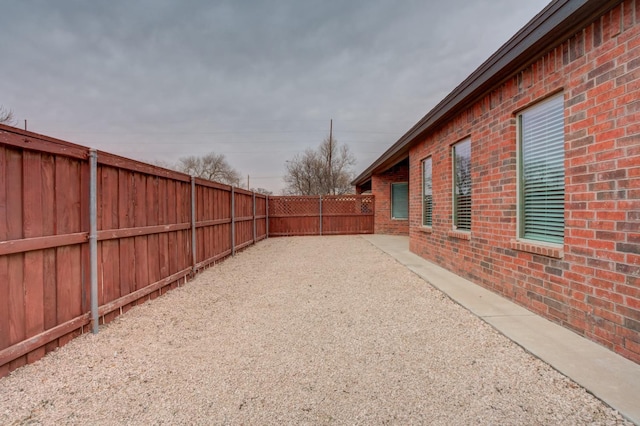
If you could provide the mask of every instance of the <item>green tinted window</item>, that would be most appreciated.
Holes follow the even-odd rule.
[[[408,183],[395,183],[391,185],[392,211],[392,218],[397,219],[408,219]]]

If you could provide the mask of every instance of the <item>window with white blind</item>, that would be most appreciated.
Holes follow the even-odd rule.
[[[564,235],[564,194],[565,190],[564,155],[564,100],[561,94],[529,108],[518,115],[519,133],[519,238],[552,243],[563,243]]]
[[[469,138],[455,144],[452,149],[453,167],[453,219],[454,229],[458,230],[471,231],[471,219],[472,213],[471,208],[472,204],[471,195],[472,184],[471,179],[471,142]]]
[[[423,190],[422,213],[422,222],[423,226],[432,226],[433,202],[432,177],[432,158],[430,157],[422,161],[423,181]]]
[[[408,183],[395,183],[391,184],[391,211],[393,219],[408,219]]]

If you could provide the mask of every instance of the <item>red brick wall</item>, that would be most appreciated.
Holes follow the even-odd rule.
[[[410,151],[410,250],[474,282],[510,298],[531,310],[603,345],[636,362],[640,362],[640,25],[640,0],[628,0],[557,47],[429,135]],[[559,91],[565,95],[565,235],[563,248],[517,242],[516,207],[516,114],[523,109]],[[470,235],[452,233],[451,160],[450,145],[466,137],[472,138],[472,229]],[[427,230],[421,226],[421,159],[433,156],[433,186],[434,200],[433,227]]]
[[[383,173],[372,176],[372,192],[375,196],[375,233],[398,235],[409,235],[409,220],[392,219],[391,214],[391,183],[409,182],[409,165],[408,161],[404,161]]]

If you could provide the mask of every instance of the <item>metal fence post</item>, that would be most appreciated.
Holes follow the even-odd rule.
[[[233,186],[231,188],[231,246],[232,256],[235,256],[235,190]]]
[[[256,195],[254,191],[253,194],[253,240],[253,244],[257,243],[256,242],[257,231],[256,226]]]
[[[197,256],[196,249],[196,193],[195,176],[191,176],[191,226],[192,236],[191,240],[192,250],[192,271],[195,276],[196,273]]]
[[[319,198],[319,235],[322,236],[323,232],[323,226],[322,203],[322,195],[320,195]]]
[[[90,276],[91,309],[92,327],[92,333],[97,335],[99,328],[98,299],[97,264],[97,149],[90,149],[89,154],[90,179],[89,200],[89,222],[90,226],[89,235]]]

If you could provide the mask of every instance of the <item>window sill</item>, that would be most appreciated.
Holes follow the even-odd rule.
[[[416,228],[419,232],[430,234],[434,231],[433,230],[432,227],[424,226]]]
[[[398,221],[408,221],[408,218],[396,218],[392,217],[391,220]]]
[[[447,234],[448,237],[453,238],[465,240],[470,240],[471,238],[471,232],[469,231],[453,230],[449,230]]]
[[[563,247],[560,245],[551,244],[547,244],[540,242],[529,241],[523,240],[511,240],[510,244],[510,248],[516,250],[540,255],[548,257],[562,259],[564,256]]]

